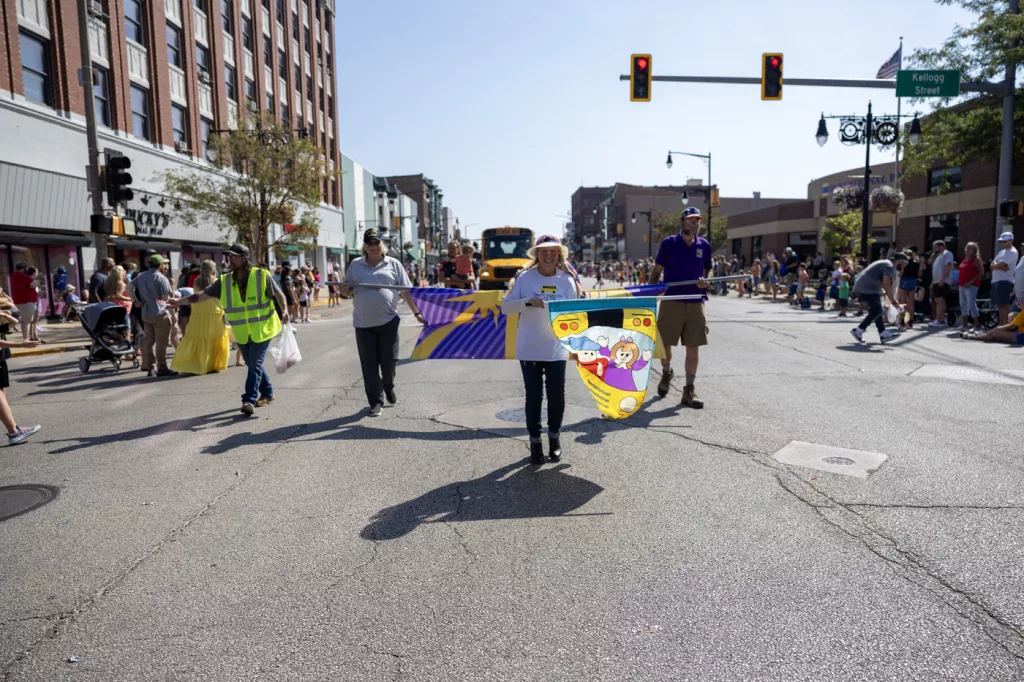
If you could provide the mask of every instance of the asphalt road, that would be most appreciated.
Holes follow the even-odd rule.
[[[76,353],[16,359],[9,394],[19,420],[45,425],[27,444],[0,450],[0,485],[39,483],[60,487],[53,503],[0,524],[0,664],[5,680],[894,680],[1024,680],[1024,469],[1021,457],[1024,349],[961,341],[944,332],[913,331],[888,346],[853,344],[850,321],[772,303],[730,299],[710,302],[711,345],[703,351],[698,383],[705,410],[679,409],[680,386],[626,422],[587,421],[565,429],[563,464],[532,469],[517,425],[490,431],[452,426],[444,414],[468,406],[490,416],[500,401],[525,395],[515,362],[401,362],[398,406],[368,419],[347,306],[298,329],[304,362],[274,380],[278,399],[249,420],[238,414],[243,368],[209,376],[154,380],[135,372],[79,374]],[[771,456],[793,440],[885,454],[886,462],[866,479],[783,465]],[[592,400],[570,372],[568,402],[589,409]],[[410,352],[418,328],[409,316],[401,327],[403,356]]]

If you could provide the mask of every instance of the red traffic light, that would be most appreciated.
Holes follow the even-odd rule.
[[[639,58],[637,61],[637,68],[641,70],[645,70],[647,68],[648,64],[648,63],[647,59],[643,58]]]
[[[770,62],[770,63],[772,67],[776,67],[779,65],[780,61],[778,57],[771,57]]]

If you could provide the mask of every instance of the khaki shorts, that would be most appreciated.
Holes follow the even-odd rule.
[[[669,347],[679,344],[689,347],[708,345],[708,328],[705,313],[705,303],[700,301],[662,301],[660,307],[657,322],[658,330],[664,344]]]

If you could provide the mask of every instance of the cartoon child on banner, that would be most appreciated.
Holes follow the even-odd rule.
[[[652,298],[621,298],[600,300],[558,301],[549,303],[553,331],[575,362],[579,373],[605,416],[617,419],[627,417],[636,412],[643,403],[649,381],[650,363],[656,344],[656,300]]]

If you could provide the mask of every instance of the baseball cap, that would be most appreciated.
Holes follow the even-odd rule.
[[[232,255],[240,256],[248,258],[250,257],[250,252],[249,248],[244,245],[236,243],[226,250],[221,253]]]
[[[893,255],[892,260],[895,261],[910,261],[907,255],[901,252],[898,252]]]
[[[1007,231],[1002,233],[999,237],[999,241],[1011,241],[1015,238],[1013,232]]]
[[[154,254],[149,257],[148,261],[149,265],[155,267],[167,262],[167,259],[162,256],[158,254]]]
[[[683,210],[682,214],[682,218],[684,219],[691,216],[695,216],[700,217],[701,213],[699,209],[695,207],[688,207]]]
[[[380,238],[378,230],[374,228],[370,228],[365,230],[363,240],[364,244],[368,244],[374,241],[380,241]]]

